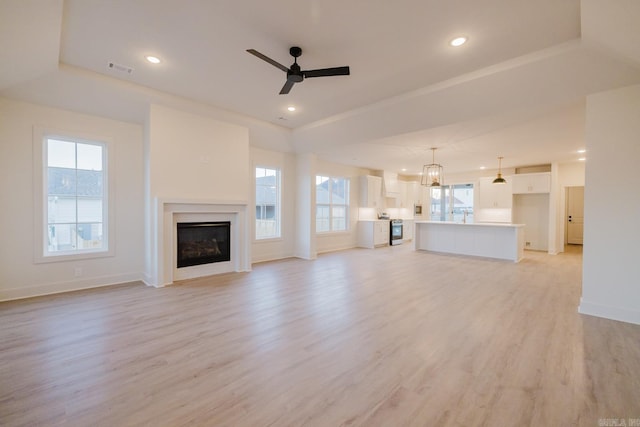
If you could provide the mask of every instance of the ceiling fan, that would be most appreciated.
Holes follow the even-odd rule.
[[[312,70],[301,70],[300,66],[297,63],[297,59],[302,53],[302,48],[294,46],[289,49],[290,55],[294,57],[294,63],[288,68],[254,49],[249,49],[246,51],[265,61],[287,73],[287,80],[279,93],[280,94],[288,94],[295,83],[302,82],[304,78],[321,77],[343,75],[349,75],[350,71],[348,66]]]

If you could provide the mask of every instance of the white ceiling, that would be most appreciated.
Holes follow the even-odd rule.
[[[584,104],[586,94],[640,82],[639,30],[640,10],[637,0],[448,0],[364,0],[186,1],[160,0],[54,0],[44,3],[37,0],[3,0],[0,11],[0,58],[3,64],[16,64],[10,72],[0,74],[0,94],[127,120],[142,122],[147,106],[162,91],[293,130],[289,135],[297,152],[311,151],[328,160],[377,169],[417,172],[430,157],[429,147],[438,146],[437,159],[451,172],[473,171],[482,165],[495,168],[496,155],[505,155],[504,167],[576,160],[575,150],[583,146]],[[304,50],[299,62],[304,70],[349,65],[352,75],[309,79],[295,85],[289,95],[277,95],[285,80],[285,73],[244,51],[251,47],[287,66],[294,62],[287,50],[295,44]],[[119,73],[106,67],[109,61],[135,68],[132,74]],[[447,43],[457,35],[469,36],[468,43],[457,49]],[[143,59],[150,53],[163,59],[157,67]],[[52,53],[59,58],[60,66],[52,70]],[[291,104],[298,108],[293,114],[285,109]],[[114,78],[124,83],[114,87]]]

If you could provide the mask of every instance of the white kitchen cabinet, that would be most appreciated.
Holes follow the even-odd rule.
[[[397,197],[400,191],[399,188],[399,182],[397,173],[395,173],[384,171],[383,176],[384,181],[383,184],[383,192],[386,197]]]
[[[511,177],[512,185],[512,193],[515,194],[542,193],[550,193],[551,179],[549,172],[544,172],[542,173],[516,174]]]
[[[428,205],[428,199],[427,188],[423,186],[418,182],[413,181],[406,182],[407,187],[406,208],[413,212],[413,209],[416,204],[423,205],[423,209],[427,209]]]
[[[381,209],[385,207],[381,204],[382,192],[382,179],[381,177],[366,175],[368,176],[360,176],[359,180],[360,186],[359,193],[359,206],[361,207]]]
[[[358,221],[358,247],[369,248],[373,248],[377,246],[384,246],[389,244],[390,236],[390,220],[365,220],[363,221]]]
[[[414,236],[415,221],[413,220],[403,220],[403,240],[408,241],[409,241],[413,240]]]
[[[398,185],[399,195],[397,201],[397,207],[402,208],[409,208],[408,199],[407,182],[403,181],[398,181]]]
[[[493,184],[494,177],[488,177],[479,179],[479,207],[482,209],[510,209],[512,206],[512,177],[505,177],[507,184]]]

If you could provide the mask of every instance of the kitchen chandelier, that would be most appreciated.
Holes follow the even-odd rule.
[[[506,184],[507,181],[502,177],[501,170],[501,160],[504,158],[500,156],[499,158],[498,156],[499,162],[499,169],[497,175],[497,177],[493,180],[493,184]]]
[[[435,163],[435,150],[438,148],[431,148],[432,152],[432,163],[423,166],[423,171],[421,179],[421,185],[429,187],[439,187],[444,184],[443,175],[443,169],[442,165]]]

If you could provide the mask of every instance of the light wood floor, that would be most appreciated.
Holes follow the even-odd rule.
[[[481,259],[413,252],[409,244],[373,250],[356,249],[323,255],[313,262],[293,259],[255,265],[253,272],[188,281],[162,290],[132,284],[0,304],[0,425],[289,426],[520,426],[597,426],[601,418],[640,418],[640,326],[580,315],[577,311],[581,289],[581,254],[576,251],[554,256],[529,251],[521,264]]]

